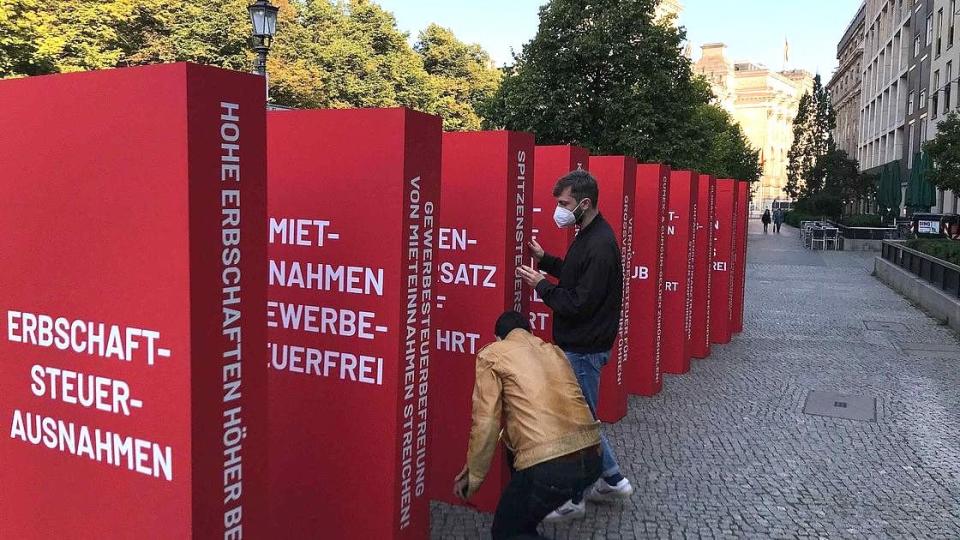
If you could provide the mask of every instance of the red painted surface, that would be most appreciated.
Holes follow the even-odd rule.
[[[716,216],[714,223],[714,259],[712,267],[711,298],[711,342],[719,344],[729,343],[731,337],[730,320],[733,282],[731,268],[733,257],[734,201],[736,197],[736,181],[731,179],[717,179]]]
[[[268,115],[268,143],[271,282],[268,307],[270,379],[270,498],[271,536],[278,538],[426,538],[429,530],[428,445],[431,414],[430,388],[443,383],[430,375],[435,322],[434,297],[437,290],[438,224],[440,190],[441,118],[403,109],[277,111]],[[293,279],[293,265],[304,267],[302,284]],[[324,272],[324,279],[309,279],[309,265]],[[288,265],[281,277],[274,273],[281,263]]]
[[[713,229],[712,225],[715,220],[716,181],[713,176],[701,174],[699,178],[698,204],[696,238],[696,254],[694,262],[693,299],[693,333],[690,352],[693,358],[703,359],[710,356],[710,286],[712,279],[712,268],[714,244]]]
[[[740,333],[743,329],[747,244],[747,235],[749,214],[750,184],[745,181],[737,181],[738,187],[736,205],[736,229],[734,234],[737,244],[737,259],[734,270],[734,287],[731,326],[731,332]]]
[[[0,275],[0,479],[0,536],[7,538],[233,538],[266,536],[265,325],[265,132],[264,87],[260,77],[188,63],[0,81],[0,144],[1,256]],[[239,460],[225,466],[225,449]]]
[[[632,268],[632,256],[634,205],[636,178],[636,163],[633,158],[621,156],[594,156],[589,158],[589,169],[598,181],[602,214],[614,231],[621,249],[623,276],[623,305],[621,315],[621,330],[613,349],[608,363],[601,373],[600,391],[597,415],[603,422],[615,422],[626,416],[628,402],[625,381],[625,371],[630,351],[629,331],[630,317],[630,276]]]
[[[630,347],[629,360],[624,368],[627,391],[631,394],[650,396],[657,394],[662,389],[661,346],[663,330],[662,311],[664,280],[665,237],[669,191],[670,171],[669,166],[658,164],[638,164],[636,175],[632,272],[630,276],[630,323],[628,327]]]
[[[490,131],[486,132],[444,133],[443,141],[442,177],[436,308],[434,320],[434,355],[431,377],[440,383],[431,388],[431,439],[430,498],[457,504],[462,502],[451,493],[454,479],[464,465],[470,429],[476,353],[483,346],[495,340],[494,322],[506,309],[528,314],[530,290],[515,271],[520,264],[530,265],[528,243],[532,221],[532,205],[530,189],[534,167],[534,135],[518,132]],[[470,504],[484,511],[493,511],[509,478],[509,471],[500,447],[481,490],[470,500]]]
[[[666,236],[666,247],[663,314],[662,362],[663,372],[677,374],[687,373],[690,367],[690,353],[687,345],[692,319],[692,305],[691,298],[688,294],[693,263],[691,249],[691,239],[694,234],[694,210],[696,205],[699,175],[693,172],[676,170],[671,172],[669,203]]]

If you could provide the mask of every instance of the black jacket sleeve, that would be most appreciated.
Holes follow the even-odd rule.
[[[545,252],[538,266],[539,268],[558,279],[560,279],[560,274],[564,264],[564,260],[560,258],[551,255]]]
[[[585,258],[578,283],[574,288],[564,288],[553,284],[546,280],[542,280],[536,287],[536,291],[546,304],[555,312],[567,317],[576,316],[584,317],[592,315],[602,303],[608,288],[609,270],[611,265],[616,266],[617,262],[604,252]]]

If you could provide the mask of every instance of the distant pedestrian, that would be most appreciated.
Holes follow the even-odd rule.
[[[780,232],[781,226],[784,220],[784,214],[783,210],[778,208],[774,211],[773,218],[774,225],[775,231],[778,235]]]
[[[769,209],[766,209],[763,214],[761,218],[763,225],[763,230],[764,234],[768,234],[768,227],[771,221],[771,215]]]

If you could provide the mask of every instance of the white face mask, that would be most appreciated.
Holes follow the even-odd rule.
[[[565,228],[575,225],[578,219],[574,211],[571,211],[563,207],[558,205],[555,210],[554,217],[555,222],[559,228]],[[580,206],[578,203],[577,210]]]

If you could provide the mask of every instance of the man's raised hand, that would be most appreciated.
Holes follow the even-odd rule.
[[[543,257],[545,252],[543,248],[538,243],[535,238],[531,238],[527,245],[531,248],[531,253],[535,259],[539,262]]]
[[[534,287],[541,281],[544,279],[543,275],[538,271],[528,266],[522,265],[517,268],[517,273],[529,286]]]

